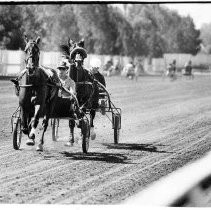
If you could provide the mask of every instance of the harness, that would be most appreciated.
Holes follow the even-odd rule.
[[[94,94],[95,88],[94,90],[93,83],[85,80],[85,79],[84,77],[83,81],[79,81],[78,69],[76,66],[76,83],[75,81],[76,85],[76,93],[78,88],[77,85],[83,85],[84,89],[86,86],[87,85],[91,86],[92,90],[91,95],[90,93],[89,98],[79,107],[83,108],[86,106],[84,105],[91,103],[92,98]],[[85,70],[81,65],[82,70],[85,71]]]

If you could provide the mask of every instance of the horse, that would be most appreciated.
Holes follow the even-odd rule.
[[[170,78],[170,81],[173,81],[177,79],[176,68],[174,64],[174,63],[170,64],[169,64],[167,68],[166,76]]]
[[[126,78],[133,80],[135,77],[135,70],[132,62],[129,62],[129,63],[125,65],[122,72],[122,76],[124,76]]]
[[[86,50],[84,48],[84,40],[82,40],[76,43],[74,42],[70,39],[68,39],[68,44],[64,45],[60,45],[60,49],[65,56],[69,59],[70,64],[69,73],[68,73],[70,78],[74,80],[76,84],[76,95],[80,106],[84,113],[89,112],[90,116],[90,135],[92,140],[96,139],[96,134],[94,131],[94,120],[96,113],[96,111],[99,107],[99,93],[101,92],[99,88],[97,83],[101,83],[104,87],[106,86],[105,79],[103,75],[99,73],[99,71],[95,72],[89,71],[83,67],[83,61],[87,56]],[[71,119],[69,123],[70,124],[72,136],[72,142],[74,142],[74,132],[75,122]],[[79,57],[79,59],[76,58]]]
[[[190,60],[186,65],[185,63],[185,67],[182,71],[182,76],[187,76],[187,78],[192,79],[194,79],[194,75],[192,71],[192,64]]]
[[[25,34],[25,40],[26,46],[24,51],[26,55],[26,68],[20,80],[19,91],[19,100],[21,123],[23,133],[29,136],[26,144],[31,146],[35,145],[35,133],[40,117],[43,117],[42,125],[43,129],[39,143],[36,149],[38,151],[43,151],[44,135],[47,129],[48,125],[49,118],[53,110],[58,93],[58,88],[54,85],[48,86],[49,79],[46,73],[45,74],[43,69],[39,65],[39,56],[40,52],[39,48],[40,36],[36,40],[30,39],[29,41]]]

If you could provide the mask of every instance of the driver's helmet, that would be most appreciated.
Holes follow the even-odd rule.
[[[93,73],[97,73],[102,64],[101,65],[101,60],[97,58],[93,58],[90,62],[91,69],[89,70]]]

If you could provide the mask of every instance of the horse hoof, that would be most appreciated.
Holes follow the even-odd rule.
[[[26,144],[26,145],[30,146],[34,146],[35,144],[34,139],[27,139]]]
[[[30,134],[28,133],[28,129],[27,128],[23,128],[22,131],[25,135],[26,135]]]
[[[31,134],[30,136],[29,134],[29,138],[33,140],[35,139],[35,134]]]
[[[74,146],[74,143],[72,142],[68,142],[64,144],[66,145],[64,146],[70,147]]]
[[[94,140],[96,137],[96,133],[94,132],[94,128],[91,128],[90,131],[91,140]]]
[[[43,151],[43,145],[42,144],[38,144],[37,149],[36,147],[36,151]]]

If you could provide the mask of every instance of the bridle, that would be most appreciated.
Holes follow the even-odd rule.
[[[27,56],[28,55],[25,60],[26,67],[26,71],[23,73],[25,74],[30,78],[34,77],[36,73],[38,68],[39,68],[39,58],[40,52],[38,47],[35,41],[29,41],[26,46],[24,50]],[[35,84],[27,84],[23,85],[19,85],[19,87],[25,88],[27,87],[31,87],[38,86]],[[36,51],[34,53],[34,47],[36,47]],[[30,65],[29,63],[31,58],[32,61]],[[32,47],[31,45],[33,44],[33,46]],[[31,50],[30,48],[30,45],[31,47]],[[30,49],[30,51],[28,50]]]
[[[92,82],[87,81],[83,80],[85,81],[79,81],[79,76],[78,71],[79,71],[78,67],[82,69],[84,71],[85,71],[82,65],[83,61],[78,65],[76,67],[76,82],[75,80],[76,85],[83,85],[83,86],[87,85],[91,86],[92,90],[91,95],[90,93],[89,98],[79,107],[81,108],[85,107],[86,104],[90,102],[94,93],[94,87]],[[77,61],[73,61],[76,63],[77,63]]]
[[[24,51],[27,54],[29,54],[27,58],[25,59],[26,67],[27,70],[29,74],[29,76],[34,74],[39,65],[39,57],[40,53],[39,48],[36,43],[35,41],[31,41],[29,42],[28,42],[26,47]],[[32,60],[31,64],[29,64],[30,59]],[[29,48],[31,51],[29,52],[28,53]],[[31,49],[30,48],[30,46],[31,46]],[[32,47],[31,45],[33,45]],[[35,48],[37,49],[34,49]]]

